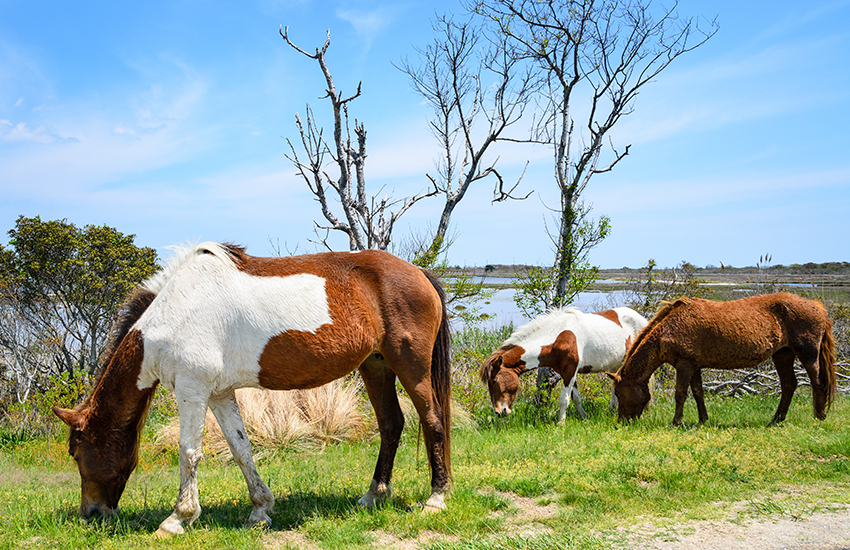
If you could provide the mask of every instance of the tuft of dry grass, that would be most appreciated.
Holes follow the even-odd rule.
[[[321,448],[329,443],[356,440],[364,436],[369,430],[369,423],[361,410],[358,383],[338,380],[310,390],[276,391],[243,387],[235,392],[247,433],[255,449],[255,457],[278,450],[289,449]],[[230,454],[227,443],[212,413],[207,410],[204,450],[223,458],[229,458]],[[179,442],[179,418],[174,418],[158,430],[156,441],[162,446],[176,447]]]

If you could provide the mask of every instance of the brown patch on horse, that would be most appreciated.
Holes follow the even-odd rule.
[[[486,384],[494,377],[499,368],[520,369],[525,367],[525,363],[521,358],[526,350],[520,346],[513,344],[508,344],[499,348],[488,357],[483,363],[480,369],[479,374],[481,381]]]
[[[86,518],[96,511],[107,515],[116,509],[127,480],[137,465],[141,434],[156,386],[139,391],[136,383],[140,374],[144,351],[143,337],[138,330],[130,329],[113,352],[110,361],[106,366],[90,397],[72,411],[54,408],[55,414],[72,428],[69,440],[69,453],[77,462],[82,482],[81,511]],[[104,510],[90,503],[105,503],[110,510]]]
[[[581,367],[576,371],[581,374],[586,374],[590,373],[594,371],[595,367],[589,365]]]
[[[560,333],[552,344],[542,346],[539,360],[541,367],[546,367],[550,368],[556,372],[567,382],[575,375],[579,360],[577,345],[577,340],[575,334],[569,330],[565,330]]]
[[[598,315],[608,320],[613,322],[622,327],[619,317],[618,313],[612,309],[604,310],[603,311],[593,312],[593,314]]]

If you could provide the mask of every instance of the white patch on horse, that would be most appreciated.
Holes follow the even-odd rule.
[[[145,285],[149,288],[160,288],[157,297],[135,326],[144,336],[145,354],[138,385],[140,389],[150,387],[158,380],[173,390],[176,377],[185,377],[212,390],[213,395],[240,386],[258,386],[259,359],[270,338],[291,330],[315,333],[320,326],[332,323],[325,286],[325,279],[311,274],[300,274],[283,277],[258,277],[240,271],[223,248],[215,243],[205,243],[194,248],[194,254],[182,254],[163,271],[163,275],[155,276]]]
[[[527,352],[521,356],[521,360],[525,362],[525,371],[534,370],[539,368],[539,363],[540,347],[535,351]]]
[[[597,314],[588,314],[574,308],[551,310],[520,327],[505,341],[503,345],[511,344],[523,347],[525,351],[521,358],[525,363],[525,371],[539,368],[539,357],[544,346],[553,344],[560,333],[568,329],[575,335],[578,358],[577,369],[571,380],[565,380],[559,399],[559,409],[558,422],[563,421],[567,408],[572,400],[581,416],[585,416],[576,384],[576,374],[580,371],[586,373],[593,373],[617,370],[623,361],[628,338],[634,340],[640,331],[648,322],[630,308],[614,308],[618,318],[618,323]]]

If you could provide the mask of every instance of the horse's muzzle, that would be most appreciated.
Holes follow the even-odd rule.
[[[494,411],[496,415],[500,417],[505,417],[512,413],[511,408],[505,405],[500,406],[502,407],[494,407]]]
[[[81,504],[80,513],[86,520],[97,519],[107,519],[119,511],[119,507],[111,508],[104,505],[95,504],[86,506]]]

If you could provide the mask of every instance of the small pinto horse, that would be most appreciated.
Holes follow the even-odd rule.
[[[578,413],[586,418],[576,383],[577,373],[613,372],[621,365],[627,350],[647,321],[640,314],[629,308],[622,307],[588,314],[572,308],[547,312],[519,328],[494,352],[484,362],[480,370],[481,381],[488,387],[494,411],[500,416],[510,414],[519,386],[519,375],[539,367],[549,367],[560,375],[564,383],[559,399],[558,423],[563,422],[572,396]],[[612,393],[612,408],[617,405]]]
[[[357,503],[369,509],[390,496],[392,469],[404,422],[396,391],[396,378],[410,395],[422,424],[431,472],[432,491],[423,508],[428,512],[444,509],[450,474],[450,347],[444,293],[435,277],[385,252],[374,250],[274,258],[250,257],[243,248],[209,242],[182,250],[164,270],[145,282],[126,303],[113,330],[113,344],[106,354],[103,370],[89,397],[74,410],[54,408],[56,415],[71,427],[69,453],[76,459],[82,482],[81,512],[85,517],[114,513],[127,481],[137,464],[141,431],[157,384],[162,384],[175,393],[180,417],[180,487],[174,512],[160,525],[157,535],[179,534],[200,515],[196,471],[200,458],[206,408],[210,406],[245,478],[253,507],[248,524],[269,524],[274,496],[257,472],[233,390],[247,386],[281,390],[314,388],[359,369],[377,418],[382,443],[370,488]]]
[[[649,377],[665,361],[676,369],[675,409],[672,425],[681,425],[684,404],[689,386],[696,402],[700,424],[708,419],[704,400],[701,369],[752,369],[771,356],[781,384],[781,398],[771,425],[784,420],[797,385],[793,366],[795,358],[799,359],[809,376],[812,388],[814,413],[817,420],[825,418],[836,391],[835,357],[831,323],[824,308],[820,303],[787,293],[774,293],[725,302],[682,298],[662,307],[636,341],[618,372],[610,375],[619,401],[618,414],[621,421],[639,417],[650,400]]]

